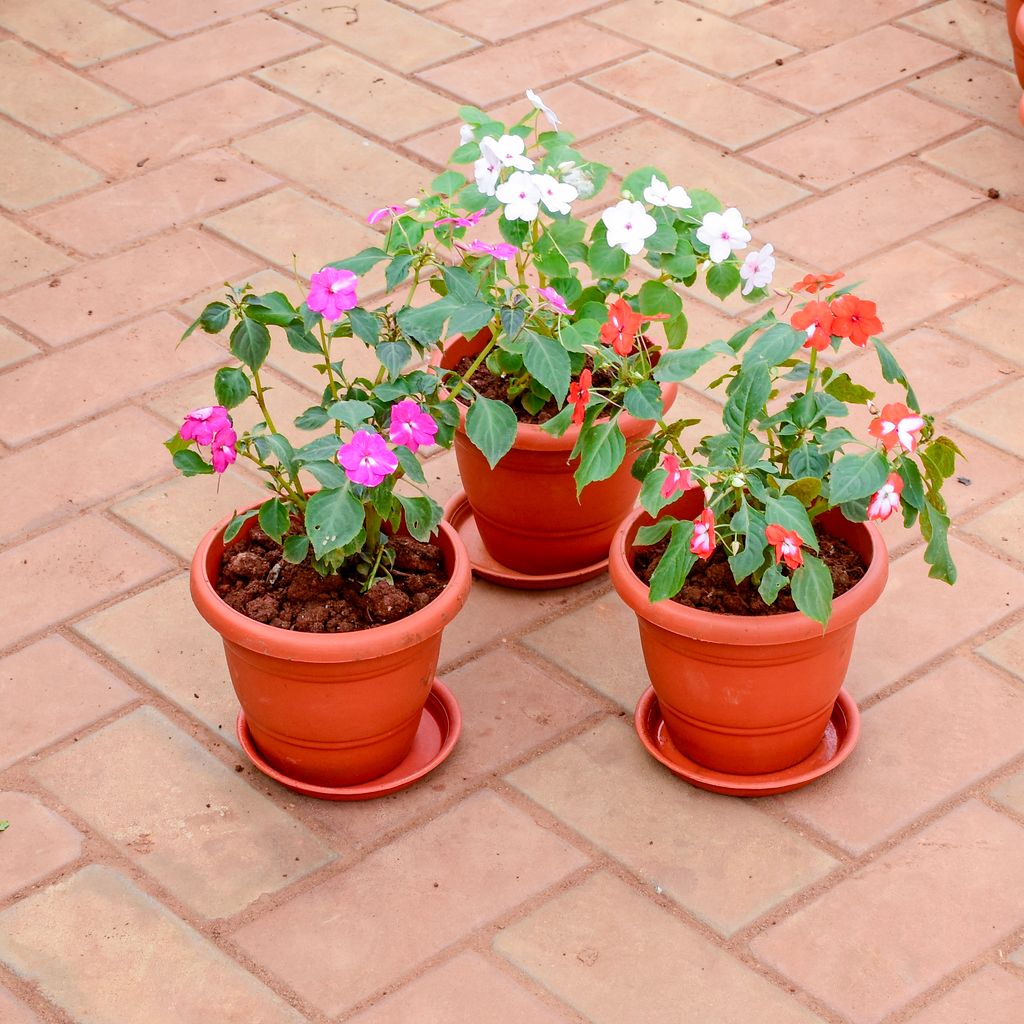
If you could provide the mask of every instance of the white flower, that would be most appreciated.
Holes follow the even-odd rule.
[[[746,295],[756,288],[765,288],[771,283],[776,265],[776,261],[773,255],[773,247],[769,242],[760,251],[748,253],[739,271],[740,276],[745,283],[741,294]]]
[[[463,123],[460,127],[460,132],[459,137],[460,145],[464,145],[474,141],[474,128],[468,124]]]
[[[751,239],[751,234],[745,229],[740,211],[735,208],[728,208],[724,213],[710,212],[704,215],[702,222],[696,233],[696,238],[709,247],[709,257],[712,262],[718,264],[726,260],[733,251],[745,248]]]
[[[557,116],[532,89],[526,89],[526,97],[535,108],[543,113],[551,126],[556,131],[560,125],[560,120]]]
[[[507,220],[515,220],[532,221],[538,216],[541,193],[530,174],[520,171],[515,171],[508,180],[497,187],[496,196],[504,206],[504,215]]]
[[[677,209],[689,209],[692,205],[692,201],[682,186],[669,187],[667,183],[656,176],[652,176],[650,186],[644,189],[643,197],[646,202],[659,207],[670,206]]]
[[[609,246],[619,246],[628,254],[632,256],[638,255],[644,245],[644,240],[656,232],[657,226],[656,222],[647,212],[642,203],[623,199],[616,205],[605,210],[602,215],[602,221],[607,229],[607,242]]]
[[[570,184],[560,182],[552,176],[547,174],[533,174],[532,179],[538,190],[542,201],[547,210],[553,213],[569,214],[571,210],[570,204],[579,197],[577,188]]]
[[[502,167],[501,159],[494,146],[494,139],[487,137],[480,143],[481,157],[474,163],[474,171],[476,184],[482,195],[493,196]]]
[[[572,161],[560,163],[559,169],[562,173],[563,182],[576,188],[579,198],[585,199],[591,197],[595,191],[593,182],[589,175],[581,168],[577,167]]]
[[[532,171],[534,167],[534,162],[525,156],[525,142],[521,137],[513,135],[504,135],[498,140],[494,140],[493,137],[487,136],[480,142],[482,151],[485,144],[497,155],[503,167],[512,167],[522,171]]]

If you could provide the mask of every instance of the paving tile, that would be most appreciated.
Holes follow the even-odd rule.
[[[933,241],[1000,273],[1024,281],[1024,266],[1019,266],[1018,255],[1024,242],[1024,212],[1002,204],[990,202],[971,216],[957,219],[933,233],[931,237]]]
[[[977,653],[992,663],[1024,681],[1024,623],[1020,623],[1003,631],[977,649]]]
[[[1019,135],[1023,132],[1018,116],[1020,88],[1015,75],[1008,70],[977,58],[971,57],[929,74],[917,77],[907,84],[913,91],[946,104],[973,116],[993,122],[1010,132]]]
[[[500,42],[511,36],[528,31],[535,31],[551,23],[573,15],[584,13],[600,5],[600,0],[564,0],[556,5],[536,0],[455,0],[430,12],[434,19],[494,43]]]
[[[1024,561],[1024,494],[1019,494],[990,510],[964,527],[965,532],[980,538],[997,551],[1019,561]]]
[[[76,874],[0,913],[0,959],[21,977],[37,985],[42,994],[76,1020],[96,1024],[123,1024],[125,1006],[130,1006],[136,1019],[151,1024],[201,1024],[209,1020],[210,1008],[216,1006],[218,1020],[226,1024],[302,1024],[304,1018],[230,958],[116,870],[92,864]]]
[[[10,823],[0,838],[0,848],[4,854],[0,862],[0,899],[5,899],[22,889],[39,882],[47,876],[77,859],[81,854],[82,835],[60,816],[46,807],[35,797],[20,792],[0,792],[0,817]],[[5,1005],[0,998],[0,1012]]]
[[[951,418],[951,422],[966,432],[1019,457],[1024,457],[1024,439],[1021,432],[1024,428],[1024,409],[1021,404],[1024,399],[1024,380],[1018,380],[996,392],[986,395],[956,412]]]
[[[502,930],[494,941],[495,950],[594,1024],[621,1024],[626,1021],[664,1019],[666,1006],[671,1006],[674,1024],[751,1024],[817,1024],[820,1018],[679,920],[607,873],[600,873],[540,907],[524,919]]]
[[[13,39],[0,41],[0,111],[36,131],[46,135],[60,135],[107,118],[131,107],[128,102],[82,76],[72,72]]]
[[[0,700],[5,710],[4,728],[0,736],[0,768],[6,767],[118,710],[137,698],[135,692],[66,640],[55,636],[41,640],[0,660]]]
[[[993,789],[991,794],[994,799],[1021,815],[1024,815],[1024,771],[1013,776]]]
[[[177,36],[265,8],[273,6],[274,0],[220,0],[214,5],[207,0],[177,0],[171,5],[162,0],[131,0],[120,5],[120,10],[125,14],[169,36]]]
[[[449,119],[456,113],[455,104],[435,93],[334,46],[326,46],[321,49],[286,60],[257,73],[256,77],[306,102],[386,140],[393,141],[422,132]]]
[[[702,7],[727,16],[732,16],[744,13],[768,1],[766,0],[696,0],[697,4]]]
[[[575,77],[590,69],[637,52],[639,47],[582,22],[570,21],[553,27],[542,29],[508,43],[474,53],[421,73],[419,77],[481,106],[522,95],[527,88],[538,90],[549,84],[570,77]]]
[[[750,150],[748,155],[753,159],[822,189],[826,189],[850,180],[943,137],[968,127],[969,121],[958,114],[902,90],[889,90]],[[843,139],[842,145],[836,146],[836,139]]]
[[[320,40],[264,13],[257,13],[218,27],[104,65],[93,72],[94,77],[144,104],[154,104],[295,54],[318,44]]]
[[[87,423],[78,428],[25,450],[14,452],[4,460],[4,474],[14,493],[33,494],[33,502],[12,503],[0,524],[0,543],[11,542],[22,532],[30,532],[130,488],[141,484],[168,470],[166,466],[160,467],[154,460],[125,458],[126,444],[138,452],[158,451],[167,434],[166,425],[147,413],[128,407]]]
[[[233,79],[150,108],[129,113],[87,129],[65,141],[66,147],[114,177],[125,177],[144,167],[152,168],[159,164],[208,147],[221,144],[295,111],[294,104],[247,79]]]
[[[983,189],[996,188],[1003,197],[1019,197],[1024,194],[1021,184],[1024,173],[1024,138],[1016,137],[988,126],[983,127],[922,154],[922,159],[948,173],[965,179]]]
[[[902,23],[943,41],[959,50],[971,51],[986,57],[998,63],[1006,63],[1011,53],[1004,11],[993,5],[980,3],[975,0],[947,0],[942,3],[909,15],[902,19]]]
[[[804,119],[801,115],[752,92],[655,53],[647,53],[588,76],[585,81],[612,96],[645,108],[674,124],[724,146],[738,148],[751,144],[799,123]]]
[[[12,331],[0,324],[0,369],[7,367],[39,354],[39,350]]]
[[[1024,365],[1024,326],[1019,319],[1018,312],[1024,299],[1024,287],[1013,285],[983,297],[948,317],[943,327],[1017,365]]]
[[[6,291],[61,271],[73,265],[74,261],[62,251],[42,241],[6,218],[0,218],[0,289]],[[0,300],[1,307],[4,301]]]
[[[188,296],[213,282],[237,275],[253,263],[251,258],[198,231],[190,229],[154,239],[128,251],[76,267],[62,276],[56,289],[46,280],[0,300],[0,313],[51,344],[60,345],[138,315],[140,311]]]
[[[372,210],[385,204],[401,203],[428,185],[434,175],[422,166],[317,114],[309,114],[248,137],[235,144],[236,149],[276,174],[290,177],[328,200],[342,205],[363,222]],[[298,152],[304,153],[304,160],[296,162],[293,155]]]
[[[7,122],[0,121],[0,146],[5,155],[0,171],[0,204],[12,211],[25,211],[76,192],[100,182],[102,177],[94,170],[56,147]]]
[[[40,1024],[40,1018],[23,1003],[5,989],[0,986],[0,1011],[6,1024]]]
[[[371,1008],[350,1018],[352,1024],[408,1024],[415,1021],[421,1024],[506,1024],[509,1020],[521,1024],[569,1024],[570,1018],[565,1014],[553,1009],[475,952],[464,952],[386,997]]]
[[[796,51],[789,45],[688,3],[661,4],[656,0],[627,0],[588,16],[589,21],[723,75],[733,78],[791,55]]]
[[[410,72],[480,47],[477,41],[427,18],[403,9],[384,0],[360,0],[356,17],[344,6],[325,5],[319,0],[299,0],[277,10],[280,15],[385,65],[404,72]]]
[[[703,188],[718,196],[728,205],[738,206],[748,218],[763,218],[807,196],[807,191],[751,165],[742,159],[689,138],[675,129],[649,120],[628,125],[589,143],[586,148],[588,157],[615,166],[623,175],[639,167],[650,165],[654,153],[657,164],[673,181],[689,188]]]
[[[821,113],[893,84],[955,56],[956,51],[934,41],[887,25],[883,25],[826,48],[786,62],[782,67],[771,68],[749,80],[749,84],[771,95],[817,113]],[[849,73],[851,66],[857,68],[855,76]]]
[[[998,497],[1007,497],[1019,480],[1020,464],[1017,459],[954,429],[943,430],[965,454],[965,458],[958,461],[958,473],[946,491],[945,495],[951,516],[957,521],[966,514]],[[969,482],[965,485],[959,477]]]
[[[383,988],[466,933],[480,927],[584,865],[587,858],[493,794],[483,790],[419,829],[406,834],[345,871],[236,931],[233,938],[245,952],[323,1012],[333,1016]]]
[[[650,757],[639,742],[628,718],[609,720],[510,773],[507,780],[641,878],[644,884],[663,893],[727,937],[783,900],[828,874],[837,862],[781,823],[763,814],[752,802],[724,799],[682,784]],[[721,885],[722,877],[744,879],[741,886]]]
[[[992,965],[985,965],[977,972],[937,999],[926,1008],[910,1018],[909,1024],[1016,1024],[1020,1015],[1020,1008],[1024,1003],[1024,979]]]
[[[103,519],[90,515],[77,519],[0,554],[0,578],[5,579],[7,615],[0,622],[0,647],[4,647],[58,621],[80,613],[167,571],[171,566],[164,556]]]
[[[778,4],[762,6],[743,18],[743,24],[781,39],[800,49],[809,50],[831,45],[864,32],[876,25],[886,22],[922,5],[925,0],[861,0],[853,6],[844,0],[785,0]]]
[[[34,776],[74,812],[91,824],[131,861],[201,915],[212,918],[236,914],[264,894],[274,893],[334,859],[332,851],[297,821],[283,811],[156,710],[145,705],[31,768]]]
[[[987,200],[977,191],[950,181],[923,167],[901,165],[889,168],[779,216],[759,226],[759,234],[772,240],[776,247],[791,256],[808,261],[808,270],[831,272],[902,240]],[[927,204],[918,201],[921,195],[930,196]],[[820,224],[829,224],[829,231],[820,231]]]
[[[974,957],[1021,924],[1020,906],[1004,897],[1024,885],[1024,829],[989,808],[971,800],[847,878],[807,906],[753,940],[750,947],[758,958],[779,970],[855,1024],[873,1024],[931,987],[959,964]]]
[[[6,0],[0,10],[0,25],[55,57],[59,58],[76,67],[84,67],[104,59],[146,46],[157,41],[157,37],[130,21],[85,0],[58,0],[48,3],[39,3],[34,0]]]
[[[820,829],[843,848],[860,855],[1024,751],[1024,690],[962,655],[945,663],[863,713],[861,740],[853,756],[840,768],[806,789],[781,798],[787,813]]]
[[[1020,607],[1024,600],[1024,581],[1011,567],[954,538],[950,545],[958,570],[958,584],[953,588],[928,577],[920,546],[892,561],[888,583],[880,600],[862,619],[845,686],[859,702],[970,638]],[[914,637],[909,645],[906,637]]]

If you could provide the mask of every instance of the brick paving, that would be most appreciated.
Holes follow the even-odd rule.
[[[1001,0],[361,0],[342,6],[319,0],[1,0],[0,38],[0,461],[9,494],[0,527],[0,817],[12,823],[0,837],[0,1020],[5,1024],[329,1024],[640,1024],[1019,1024],[1024,997],[1024,386],[1024,142]],[[160,445],[184,409],[208,403],[209,370],[224,357],[221,340],[177,335],[225,279],[291,289],[293,252],[303,272],[374,241],[367,210],[411,195],[453,148],[460,101],[518,113],[524,87],[538,88],[593,155],[624,169],[653,161],[679,182],[712,189],[747,212],[757,241],[775,243],[784,274],[844,267],[878,296],[889,338],[923,399],[970,456],[950,497],[962,583],[952,592],[926,579],[918,545],[894,530],[891,584],[863,625],[847,685],[864,710],[861,746],[833,776],[788,796],[742,803],[687,788],[647,758],[631,732],[629,712],[646,683],[633,623],[604,578],[571,590],[527,595],[480,584],[445,638],[442,669],[466,716],[462,743],[443,767],[409,792],[364,805],[324,804],[291,795],[247,766],[232,733],[235,704],[217,641],[189,604],[185,571],[194,543],[212,520],[259,491],[240,467],[222,482],[177,480]],[[264,372],[284,417],[311,401],[296,353],[282,348]],[[755,311],[698,291],[687,307],[695,336],[715,337]],[[458,487],[453,458],[440,453],[426,467],[441,500]],[[715,411],[710,397],[685,389],[678,408]]]

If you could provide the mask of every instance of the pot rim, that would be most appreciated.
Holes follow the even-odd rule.
[[[224,639],[252,651],[288,660],[314,663],[349,662],[381,657],[403,650],[439,633],[458,613],[468,598],[472,577],[469,556],[457,532],[444,520],[437,531],[447,540],[453,553],[450,577],[443,591],[426,606],[399,620],[354,632],[323,634],[288,630],[258,622],[229,607],[217,592],[207,570],[209,552],[233,518],[234,513],[227,516],[208,531],[198,545],[190,566],[190,590],[193,601],[200,614]],[[262,500],[239,510],[246,511],[264,504]]]
[[[552,436],[536,424],[517,422],[516,438],[512,449],[551,452],[572,452],[581,432],[581,425],[573,424],[559,437]],[[462,335],[446,340],[443,348],[432,353],[428,364],[433,368],[451,369],[443,363],[449,352],[449,346],[465,341],[471,344],[480,339],[485,342],[490,336],[490,329],[485,327],[469,340]],[[637,419],[623,409],[619,419],[619,426],[627,440],[647,434],[653,421]],[[664,413],[675,402],[679,386],[676,382],[660,383]],[[456,400],[460,415],[458,431],[465,435],[466,408]]]
[[[888,578],[889,566],[887,546],[877,526],[872,523],[851,523],[867,532],[871,551],[866,573],[850,590],[834,599],[832,615],[825,629],[799,611],[769,616],[744,616],[713,612],[689,607],[668,599],[655,603],[649,602],[649,588],[635,573],[627,555],[643,518],[650,516],[642,509],[637,509],[623,521],[613,539],[609,555],[609,572],[614,586],[621,599],[643,620],[675,633],[713,643],[746,646],[783,644],[818,638],[854,623],[879,599]]]

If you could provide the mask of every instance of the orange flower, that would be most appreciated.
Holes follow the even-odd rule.
[[[864,347],[870,338],[881,333],[883,326],[876,314],[876,304],[872,301],[860,299],[851,294],[846,294],[835,300],[830,306],[834,317],[832,329],[835,335],[850,339],[853,344],[859,347]]]
[[[840,279],[845,275],[842,271],[834,274],[819,274],[821,275],[808,274],[802,279],[795,284],[791,289],[795,292],[804,291],[817,293],[820,289],[829,285]]]
[[[831,339],[834,316],[828,304],[820,301],[811,301],[792,315],[790,323],[794,328],[808,332],[808,338],[804,346],[822,351],[831,343]]]
[[[590,369],[585,369],[580,373],[579,381],[570,383],[568,399],[574,406],[572,417],[572,424],[583,424],[590,395],[589,389],[592,383],[592,373]]]
[[[626,301],[620,297],[609,307],[608,320],[600,329],[601,340],[612,347],[617,354],[627,357],[633,349],[638,330],[643,322],[669,319],[668,314],[636,314]]]

